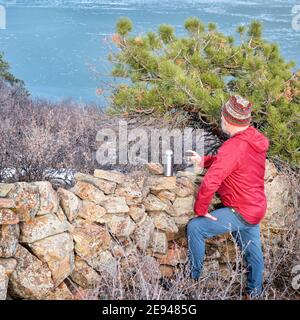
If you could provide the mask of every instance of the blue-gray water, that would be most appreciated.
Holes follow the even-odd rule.
[[[14,75],[25,81],[27,87],[34,97],[44,97],[54,100],[70,97],[87,102],[95,101],[104,106],[105,101],[96,95],[96,87],[103,81],[113,81],[106,77],[110,71],[110,66],[107,61],[108,46],[105,42],[105,37],[109,37],[115,30],[115,23],[120,16],[128,16],[134,23],[134,33],[142,33],[152,30],[157,30],[158,25],[162,23],[172,24],[175,28],[178,35],[185,35],[184,20],[190,16],[197,16],[204,22],[216,22],[220,30],[227,34],[235,34],[235,30],[238,25],[247,23],[253,19],[261,20],[264,25],[264,35],[269,41],[278,43],[285,58],[296,61],[296,68],[300,68],[300,32],[292,29],[292,7],[300,1],[282,0],[218,0],[214,1],[196,0],[137,0],[95,1],[81,0],[51,0],[41,1],[33,0],[13,1],[6,1],[7,28],[0,31],[0,50],[4,52],[6,58],[10,64]]]

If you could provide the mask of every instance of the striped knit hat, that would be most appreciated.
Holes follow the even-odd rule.
[[[251,118],[251,113],[253,105],[253,104],[238,95],[234,95],[229,98],[229,99],[222,107],[222,114],[226,121],[231,124],[237,126],[247,126],[250,124]]]

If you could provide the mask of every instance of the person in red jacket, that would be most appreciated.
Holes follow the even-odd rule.
[[[221,117],[222,130],[231,137],[223,143],[216,155],[202,157],[195,152],[192,161],[198,163],[208,169],[200,185],[194,205],[194,210],[196,217],[190,220],[187,226],[188,250],[192,278],[198,280],[200,276],[205,253],[205,240],[220,234],[231,232],[237,242],[246,261],[247,267],[247,284],[246,291],[247,295],[261,295],[263,288],[263,276],[264,262],[260,238],[260,222],[266,213],[267,203],[264,188],[264,181],[266,154],[269,147],[269,140],[261,133],[251,125],[251,114],[253,105],[245,99],[237,95],[232,97],[222,106]],[[216,191],[222,201],[223,207],[208,213],[208,207]]]

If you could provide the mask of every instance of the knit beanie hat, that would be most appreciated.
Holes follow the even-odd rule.
[[[234,95],[229,98],[229,99],[222,107],[222,114],[226,121],[231,124],[237,126],[247,126],[250,124],[251,118],[251,113],[253,105],[253,104],[238,95]]]

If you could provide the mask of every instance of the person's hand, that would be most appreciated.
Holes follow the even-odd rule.
[[[209,213],[205,214],[204,217],[206,217],[213,220],[213,221],[217,221],[217,218],[213,216]]]
[[[186,151],[190,152],[194,154],[190,157],[190,160],[194,163],[192,164],[197,164],[199,165],[201,161],[202,157],[196,152],[192,150],[188,150]]]

